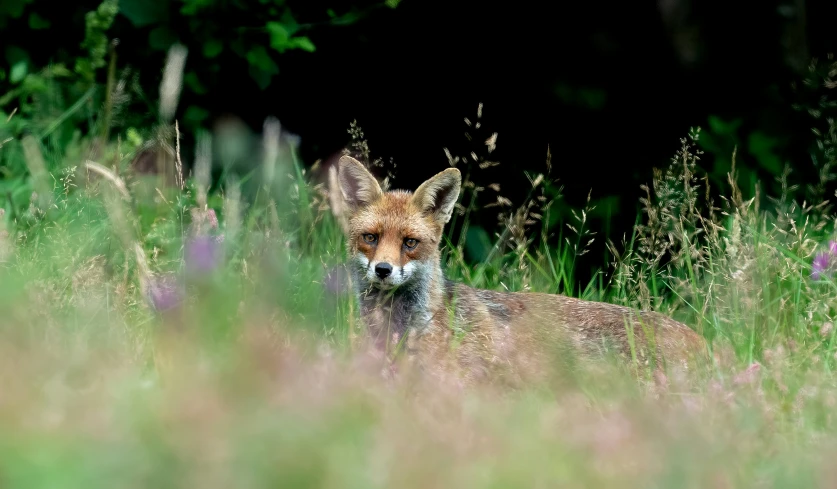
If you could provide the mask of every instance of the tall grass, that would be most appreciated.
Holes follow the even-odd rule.
[[[466,175],[459,211],[447,234],[443,264],[448,276],[479,287],[559,293],[663,311],[689,324],[716,345],[730,345],[735,353],[732,364],[682,377],[659,376],[640,383],[624,369],[608,365],[581,371],[557,371],[541,384],[508,391],[499,383],[464,389],[453,378],[432,380],[393,374],[376,354],[360,347],[363,330],[342,264],[346,258],[338,202],[327,176],[317,177],[298,160],[292,141],[272,118],[247,156],[258,164],[241,174],[224,167],[217,142],[229,150],[229,134],[196,134],[195,162],[182,162],[180,127],[164,116],[143,142],[115,142],[91,152],[84,138],[55,151],[34,140],[12,140],[0,148],[5,168],[27,168],[35,192],[27,202],[5,197],[0,222],[0,475],[3,487],[555,487],[833,487],[837,478],[831,459],[835,452],[834,322],[836,289],[829,274],[837,246],[817,258],[819,281],[811,278],[811,262],[833,231],[834,217],[828,205],[797,204],[788,185],[769,210],[743,198],[732,169],[723,199],[716,203],[701,179],[697,129],[681,141],[669,165],[655,174],[641,201],[643,212],[633,235],[608,246],[613,259],[589,285],[576,283],[575,260],[597,236],[580,208],[568,223],[554,220],[553,203],[562,197],[547,154],[542,174],[530,175],[531,192],[524,202],[513,204],[479,171],[498,165],[491,158],[497,135],[482,138],[468,121],[474,152],[449,158]],[[465,259],[470,215],[496,211],[502,227],[481,264],[470,266]],[[372,157],[361,130],[352,126],[353,152],[381,174],[395,169]],[[143,175],[135,165],[150,157],[160,171]],[[179,85],[168,80],[160,86],[176,92]]]

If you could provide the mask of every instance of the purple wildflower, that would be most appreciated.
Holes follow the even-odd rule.
[[[159,311],[165,311],[171,309],[180,304],[182,300],[183,295],[175,277],[171,275],[167,275],[159,278],[155,278],[150,281],[148,290],[149,300],[154,308]]]
[[[812,264],[812,272],[811,276],[813,280],[820,280],[823,276],[827,274],[830,260],[829,261],[830,256],[828,252],[820,252],[814,257]]]
[[[829,240],[828,244],[825,250],[818,253],[815,256],[812,263],[812,271],[811,276],[814,281],[819,280],[825,277],[829,277],[832,275],[837,264],[837,241],[833,240]]]
[[[185,257],[187,269],[191,272],[202,273],[208,273],[212,271],[217,267],[220,257],[219,242],[215,237],[204,235],[190,238],[186,244]]]

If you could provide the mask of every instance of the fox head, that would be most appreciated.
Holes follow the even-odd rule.
[[[362,281],[380,291],[422,282],[439,268],[439,247],[444,227],[451,217],[461,188],[461,174],[457,168],[448,168],[426,181],[413,192],[398,190],[383,192],[375,177],[358,161],[348,156],[342,156],[338,163],[338,184],[343,197],[348,219],[348,241],[351,260]]]

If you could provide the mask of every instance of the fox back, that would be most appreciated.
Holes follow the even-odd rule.
[[[634,310],[613,304],[585,301],[554,294],[513,293],[476,289],[446,280],[441,269],[440,244],[445,226],[451,218],[461,187],[461,175],[457,168],[448,168],[426,181],[413,192],[399,190],[384,192],[372,174],[359,161],[344,155],[338,163],[337,182],[343,197],[351,271],[362,317],[370,337],[378,347],[386,348],[394,343],[401,345],[425,368],[447,373],[457,372],[467,382],[498,376],[518,378],[536,376],[558,355],[586,360],[596,358],[608,351],[658,367],[673,363],[682,368],[690,368],[695,360],[707,360],[705,340],[687,326],[658,313]]]

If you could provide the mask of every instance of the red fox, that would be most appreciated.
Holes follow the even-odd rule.
[[[467,383],[495,375],[529,376],[546,367],[556,353],[576,354],[582,360],[596,357],[611,347],[619,355],[658,366],[675,364],[689,369],[695,359],[708,358],[705,339],[685,325],[656,312],[634,310],[613,304],[580,300],[561,295],[481,290],[445,279],[440,260],[440,242],[444,228],[452,216],[461,188],[461,174],[457,168],[448,168],[426,181],[413,192],[398,190],[384,192],[374,176],[358,161],[349,156],[342,156],[338,163],[336,182],[343,197],[351,272],[363,322],[378,346],[387,346],[393,337],[425,368],[437,368],[444,372],[457,371]]]

